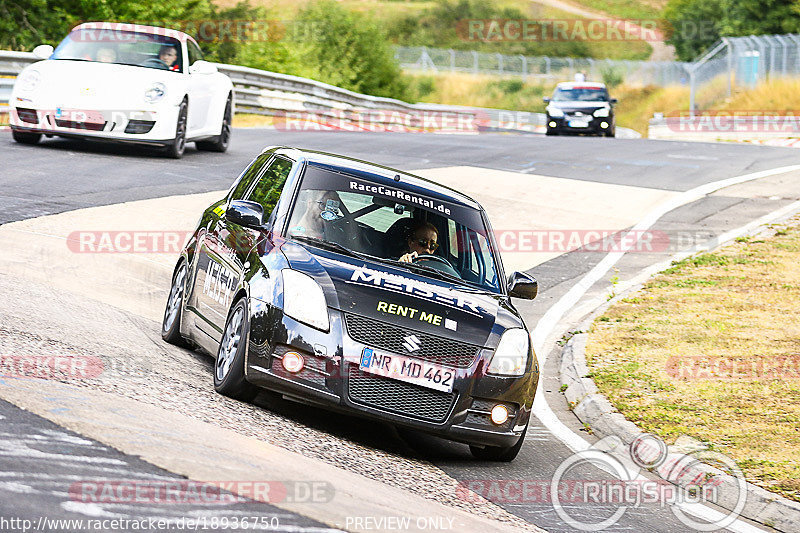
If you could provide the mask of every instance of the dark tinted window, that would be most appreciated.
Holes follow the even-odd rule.
[[[276,157],[271,163],[253,190],[248,199],[257,202],[263,206],[265,217],[269,216],[277,203],[292,167],[292,162],[286,159]]]
[[[242,174],[239,180],[235,186],[230,200],[239,200],[243,199],[245,195],[258,176],[260,176],[262,169],[272,156],[271,152],[258,156]]]
[[[552,99],[554,101],[582,101],[599,102],[606,101],[609,99],[607,90],[605,88],[591,87],[574,87],[570,89],[562,88],[557,88]]]

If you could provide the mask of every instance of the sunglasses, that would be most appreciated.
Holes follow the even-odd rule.
[[[430,250],[434,251],[438,248],[439,244],[436,241],[432,240],[423,239],[419,239],[415,242],[422,248],[430,249]]]

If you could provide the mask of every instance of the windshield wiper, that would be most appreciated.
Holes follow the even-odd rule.
[[[354,257],[362,259],[368,258],[370,257],[350,249],[338,243],[314,237],[299,235],[295,235],[290,237],[292,239],[335,251]]]

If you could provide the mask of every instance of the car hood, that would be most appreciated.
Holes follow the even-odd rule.
[[[312,254],[302,246],[287,242],[281,247],[291,267],[313,276],[325,290],[328,305],[343,312],[394,324],[409,329],[486,347],[491,332],[499,334],[506,328],[497,325],[498,314],[503,315],[507,328],[509,323],[508,311],[502,304],[504,296],[461,289],[449,283],[424,277],[393,266],[321,251]]]
[[[22,95],[33,99],[37,105],[68,108],[105,109],[139,109],[146,105],[144,98],[145,91],[158,81],[167,87],[167,99],[175,92],[176,84],[183,84],[183,75],[168,71],[143,67],[68,60],[46,60],[27,67],[38,72],[42,80],[30,95]]]

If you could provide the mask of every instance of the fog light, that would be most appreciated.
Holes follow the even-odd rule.
[[[555,121],[550,121],[548,125],[552,128],[555,128],[557,125]]]
[[[601,128],[605,129],[608,128],[609,124],[606,122],[604,121],[600,123]]]
[[[494,424],[499,425],[503,424],[508,420],[509,414],[507,408],[503,405],[498,404],[492,408],[491,413],[491,419]]]
[[[288,372],[292,373],[296,373],[302,370],[304,366],[304,360],[303,356],[295,352],[287,352],[282,359],[282,365]]]

